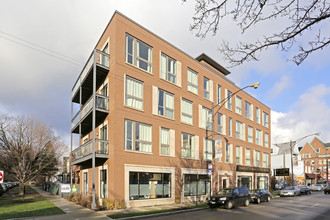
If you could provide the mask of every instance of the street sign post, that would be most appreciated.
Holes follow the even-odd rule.
[[[0,183],[3,183],[4,175],[4,171],[0,170]]]

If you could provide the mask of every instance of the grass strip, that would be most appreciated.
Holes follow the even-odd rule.
[[[52,203],[33,190],[30,186],[26,186],[26,192],[23,200],[22,196],[19,196],[19,187],[17,186],[5,193],[0,199],[0,219],[21,218],[25,217],[40,216],[52,215],[59,214],[63,214],[64,212]]]

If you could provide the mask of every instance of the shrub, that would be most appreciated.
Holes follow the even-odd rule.
[[[74,193],[74,195],[71,201],[75,203],[81,203],[82,197],[82,193],[78,192],[80,193]]]
[[[103,208],[107,209],[108,210],[125,209],[126,209],[126,204],[124,200],[111,200],[107,198],[106,198],[102,200],[102,204]]]

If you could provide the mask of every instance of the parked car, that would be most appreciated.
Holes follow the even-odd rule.
[[[280,194],[281,198],[283,196],[294,196],[301,195],[300,189],[296,186],[287,186],[283,189],[285,190],[281,190]]]
[[[8,189],[8,188],[6,184],[4,183],[0,183],[0,184],[2,187],[5,193]]]
[[[5,191],[2,186],[2,184],[0,184],[0,196],[2,196],[3,195]]]
[[[207,203],[210,208],[213,208],[223,206],[228,209],[230,209],[234,207],[234,206],[241,205],[248,206],[250,202],[251,198],[249,190],[245,187],[234,187],[236,188],[231,188],[223,189],[218,192],[213,196],[208,199]]]
[[[330,184],[329,182],[325,188],[324,187],[324,192],[325,194],[329,194],[330,192]]]
[[[316,191],[322,191],[324,187],[322,184],[316,184],[312,186],[311,189],[311,190]]]
[[[270,202],[271,198],[271,194],[266,190],[262,189],[255,189],[257,190],[252,190],[250,191],[251,197],[251,201],[258,204],[263,201],[265,201]]]
[[[311,194],[311,191],[309,187],[307,186],[301,186],[300,189],[301,194],[306,194],[304,195]]]

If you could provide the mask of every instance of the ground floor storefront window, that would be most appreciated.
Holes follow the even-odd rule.
[[[268,190],[268,177],[264,176],[260,176],[258,177],[257,178],[257,189],[263,189]]]
[[[252,190],[252,177],[250,176],[238,176],[237,181],[238,181],[237,184],[238,187],[246,187],[250,190]]]
[[[188,174],[184,174],[184,196],[188,196],[205,195],[210,193],[211,186],[210,181],[210,179],[208,175]]]
[[[137,172],[129,172],[129,199],[132,200],[148,199],[165,198],[171,198],[171,174],[167,173],[157,173]]]

